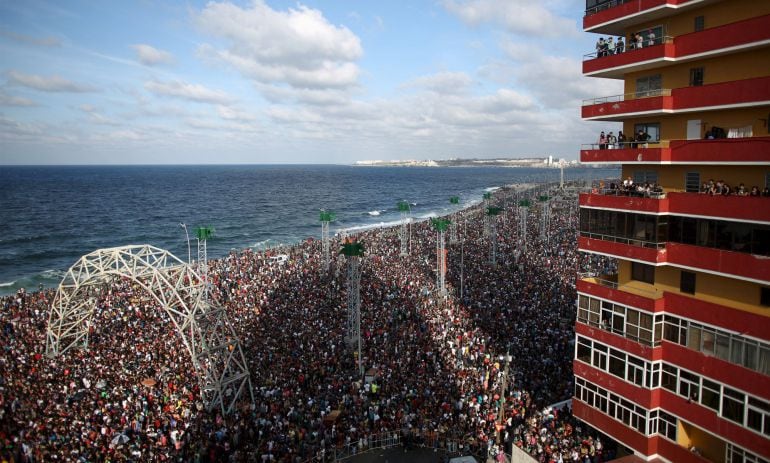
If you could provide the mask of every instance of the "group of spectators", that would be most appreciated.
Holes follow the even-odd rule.
[[[626,46],[623,36],[619,36],[616,41],[613,37],[600,37],[596,43],[596,56],[601,57],[624,53]],[[652,46],[660,43],[653,30],[649,29],[645,36],[642,31],[632,34],[628,40],[628,50],[640,49],[646,46]]]
[[[770,188],[766,187],[761,191],[758,186],[752,186],[750,190],[745,187],[744,183],[740,183],[738,187],[733,188],[728,183],[721,179],[715,182],[712,178],[708,182],[703,183],[700,189],[700,193],[716,196],[716,195],[727,196],[731,195],[759,197],[770,197]]]
[[[611,131],[607,134],[602,130],[597,141],[599,149],[613,149],[638,148],[648,148],[648,143],[651,138],[649,134],[641,129],[635,133],[628,137],[621,131],[619,131],[617,136]]]
[[[210,262],[211,298],[224,307],[239,336],[251,371],[254,404],[245,393],[239,407],[229,415],[207,410],[201,400],[200,386],[187,349],[162,307],[134,281],[122,278],[94,295],[96,304],[87,350],[72,349],[53,359],[45,356],[45,334],[54,291],[24,292],[0,299],[0,458],[14,462],[158,461],[211,462],[292,462],[323,461],[338,447],[365,449],[373,436],[388,433],[437,437],[434,442],[463,441],[470,448],[486,452],[519,447],[541,462],[599,462],[612,455],[612,445],[573,417],[568,407],[548,409],[547,405],[572,397],[576,272],[608,264],[576,253],[577,201],[552,214],[546,240],[539,234],[539,209],[531,208],[527,239],[518,235],[516,191],[503,188],[494,197],[504,212],[497,217],[497,265],[490,264],[490,237],[484,234],[482,207],[477,206],[453,214],[458,241],[448,239],[448,297],[436,295],[436,232],[425,222],[414,224],[411,254],[401,258],[397,228],[374,229],[355,236],[365,245],[361,281],[362,362],[374,381],[364,382],[357,369],[357,357],[345,343],[346,297],[346,257],[335,255],[329,272],[322,269],[320,241],[308,240],[291,247],[258,252],[247,249]],[[509,368],[506,391],[502,391],[506,363]]]

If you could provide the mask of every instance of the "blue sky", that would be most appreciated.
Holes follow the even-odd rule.
[[[581,77],[581,56],[593,50],[597,36],[580,31],[585,2],[577,0],[308,1],[304,2],[259,0],[210,2],[134,1],[88,1],[0,0],[0,164],[305,163],[346,163],[366,159],[442,159],[456,157],[498,158],[552,155],[574,160],[582,143],[591,143],[605,126],[579,120],[582,99],[622,93],[622,82]]]

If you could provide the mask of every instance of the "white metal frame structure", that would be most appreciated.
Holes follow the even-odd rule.
[[[348,262],[347,289],[348,289],[347,302],[347,322],[346,331],[348,344],[351,348],[356,349],[359,374],[363,378],[362,347],[361,335],[360,290],[361,269],[359,256],[347,256]]]
[[[202,400],[210,411],[219,407],[223,414],[232,412],[239,398],[247,391],[253,404],[254,399],[248,367],[240,342],[227,317],[224,309],[212,306],[213,300],[206,301],[205,281],[192,268],[167,251],[148,245],[132,245],[121,247],[99,249],[80,258],[68,271],[59,286],[51,307],[46,336],[46,355],[54,357],[76,348],[88,348],[88,336],[97,303],[98,291],[121,279],[129,279],[146,291],[168,315],[189,352],[201,386]]]

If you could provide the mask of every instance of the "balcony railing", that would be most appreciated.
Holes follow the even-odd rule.
[[[652,97],[667,96],[671,96],[671,89],[656,89],[654,90],[650,90],[624,94],[600,97],[583,100],[582,105],[587,106],[609,103],[620,102]]]
[[[737,163],[765,163],[770,162],[770,137],[758,137],[712,139],[676,140],[661,140],[657,142],[650,141],[647,148],[631,141],[617,145],[615,149],[600,149],[597,143],[581,145],[580,161],[586,163],[647,163],[674,162],[726,164]],[[713,122],[718,126],[720,122]]]
[[[637,239],[628,238],[616,236],[581,231],[579,234],[582,237],[599,240],[617,243],[634,246],[660,250],[666,247],[666,242],[655,242]]]
[[[635,43],[630,41],[626,43],[625,42],[622,50],[618,48],[616,43],[614,50],[597,51],[583,55],[583,61],[586,61],[596,59],[607,58],[618,55],[634,52],[659,45],[666,43],[672,43],[675,37],[667,36],[662,37],[656,37],[651,44],[647,38],[644,39],[641,47],[637,46]]]
[[[659,19],[665,16],[669,7],[686,7],[688,3],[692,3],[694,8],[699,0],[611,0],[586,8],[583,20],[583,27],[585,31],[619,35],[623,30],[635,25],[647,22],[652,19]]]
[[[719,109],[728,109],[734,107],[760,106],[770,104],[770,76],[759,77],[723,82],[699,86],[683,87],[674,89],[646,90],[639,92],[583,100],[582,117],[587,119],[604,120],[620,120],[633,114],[644,114],[648,115],[670,113],[700,108]]]

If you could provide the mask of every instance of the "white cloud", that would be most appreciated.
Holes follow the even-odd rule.
[[[575,36],[580,33],[575,20],[559,16],[550,11],[540,2],[534,2],[530,0],[443,0],[442,4],[449,11],[457,16],[464,22],[473,26],[486,22],[492,22],[500,24],[509,32],[517,34],[540,37],[555,37]]]
[[[178,81],[167,81],[165,82],[155,80],[149,81],[144,84],[145,89],[158,95],[173,97],[203,103],[228,105],[233,102],[233,98],[223,91],[210,89],[200,84],[194,84]]]
[[[359,38],[344,26],[336,26],[328,22],[321,12],[303,5],[283,11],[273,10],[261,0],[254,0],[250,6],[245,8],[229,3],[209,3],[196,18],[196,22],[203,31],[226,42],[226,49],[204,44],[198,49],[201,57],[226,63],[250,79],[267,84],[285,84],[295,88],[345,88],[357,84],[359,69],[355,62],[362,56],[363,52]]]
[[[15,32],[4,28],[0,28],[0,36],[8,38],[18,43],[20,43],[42,47],[56,47],[61,45],[61,39],[54,37],[36,37]]]
[[[27,98],[16,96],[11,95],[0,89],[0,106],[5,106],[28,107],[37,106],[37,103]]]
[[[167,64],[173,62],[173,56],[168,52],[156,48],[146,44],[136,44],[131,46],[136,52],[137,58],[141,64],[152,66],[160,64]]]
[[[27,74],[15,70],[11,70],[6,73],[9,85],[22,86],[46,92],[68,92],[79,93],[92,92],[97,90],[92,86],[78,83],[68,80],[56,75],[46,77],[37,75]]]
[[[472,83],[472,78],[463,72],[442,72],[432,75],[419,77],[405,84],[404,87],[413,87],[420,88],[439,93],[446,94],[452,94],[463,93]]]

